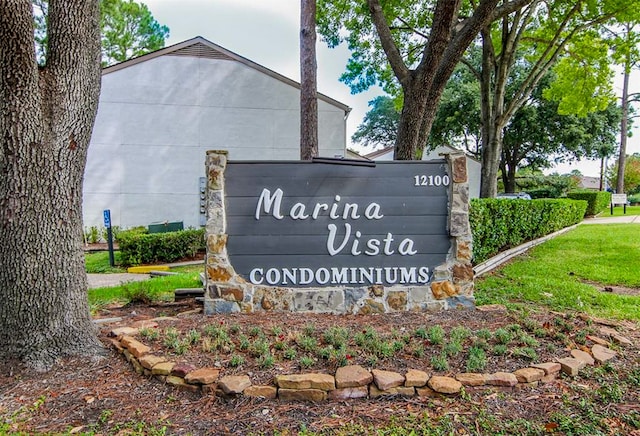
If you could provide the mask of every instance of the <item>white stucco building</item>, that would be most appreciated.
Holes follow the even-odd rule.
[[[471,198],[479,198],[480,194],[481,168],[481,162],[473,157],[467,155],[467,169],[469,188],[469,193]],[[389,161],[393,160],[394,148],[393,146],[389,146],[364,155],[365,158],[376,161]],[[429,151],[428,149],[423,153],[422,160],[442,159],[441,154],[450,153],[453,151],[461,151],[451,146],[441,146]]]
[[[197,36],[192,39],[104,69],[98,112],[88,154],[83,193],[85,227],[103,224],[103,210],[110,209],[112,224],[125,228],[157,222],[183,221],[185,227],[201,225],[201,189],[206,150],[228,150],[231,160],[299,160],[299,130],[300,84]],[[344,156],[346,149],[346,120],[351,108],[320,93],[318,97],[319,139],[319,155],[329,157]]]

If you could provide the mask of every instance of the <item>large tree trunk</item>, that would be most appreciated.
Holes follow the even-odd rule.
[[[301,122],[300,126],[301,138],[301,148],[300,152],[301,160],[310,160],[318,155],[318,121],[317,88],[316,41],[316,0],[301,0],[300,58],[301,71],[300,112]]]
[[[51,0],[49,4],[47,61],[43,68],[38,69],[34,51],[32,6],[29,0],[0,0],[0,248],[0,359],[17,358],[39,368],[46,368],[63,355],[94,354],[101,350],[88,309],[86,276],[81,242],[82,226],[82,183],[87,151],[98,103],[101,73],[100,63],[99,10],[97,0]]]
[[[624,193],[624,178],[626,162],[626,149],[628,133],[628,120],[629,110],[628,93],[629,95],[630,60],[628,55],[625,65],[625,69],[623,83],[623,91],[621,100],[622,108],[622,112],[620,142],[620,146],[618,160],[618,165],[616,189],[616,193]]]

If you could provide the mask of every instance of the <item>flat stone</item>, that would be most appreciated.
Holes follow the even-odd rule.
[[[512,373],[501,372],[497,372],[492,374],[488,374],[486,377],[486,381],[488,385],[494,386],[511,387],[515,386],[518,382],[517,377]]]
[[[226,376],[219,379],[217,383],[220,388],[227,394],[241,394],[247,388],[252,385],[250,379],[247,375],[240,375],[238,376]]]
[[[141,375],[144,373],[144,369],[138,360],[134,358],[133,357],[130,361],[136,373]]]
[[[541,369],[545,372],[545,375],[556,374],[560,372],[561,370],[561,366],[559,363],[551,362],[546,362],[544,363],[536,364],[532,364],[531,367]]]
[[[579,371],[585,367],[586,363],[583,361],[576,359],[572,357],[566,357],[568,358],[559,359],[558,363],[560,363],[563,372],[568,375],[573,376],[578,375]]]
[[[168,322],[179,321],[179,319],[175,317],[163,316],[159,317],[156,317],[149,320],[147,321],[160,322]]]
[[[416,392],[417,395],[421,397],[431,397],[431,398],[435,397],[439,397],[443,394],[441,394],[428,387],[424,387],[420,388],[415,388]]]
[[[349,365],[337,369],[335,377],[336,385],[337,388],[342,388],[366,386],[373,381],[373,375],[366,369],[359,365]]]
[[[153,366],[151,370],[153,375],[159,375],[166,376],[171,375],[172,370],[176,363],[172,362],[166,361],[157,364]]]
[[[94,324],[101,325],[106,324],[115,323],[123,321],[123,317],[110,317],[108,318],[97,318],[92,320]]]
[[[378,389],[375,384],[371,384],[369,388],[369,396],[372,398],[377,398],[383,396],[415,396],[415,387],[406,387],[400,386],[394,387],[384,390]]]
[[[137,335],[140,331],[136,328],[130,327],[126,326],[128,327],[121,327],[112,329],[109,333],[109,336],[116,337],[118,337],[122,335],[131,336]]]
[[[395,387],[403,385],[405,381],[405,377],[402,375],[396,372],[375,369],[371,371],[373,376],[374,382],[379,389],[383,391]]]
[[[615,357],[617,354],[616,352],[604,346],[596,344],[591,348],[594,360],[601,364]]]
[[[200,368],[202,369],[197,369],[188,373],[184,378],[185,381],[190,384],[210,384],[217,381],[219,376],[220,370],[213,368]]]
[[[327,396],[327,392],[323,390],[315,389],[295,389],[280,388],[278,391],[278,396],[281,400],[286,401],[304,401],[319,402],[325,400]]]
[[[109,341],[119,353],[123,353],[125,350],[123,346],[121,345],[119,340],[114,338],[110,338]]]
[[[335,400],[344,400],[356,398],[366,398],[368,395],[368,386],[359,386],[357,387],[352,387],[336,389],[328,392],[328,399]]]
[[[614,335],[613,337],[612,335],[614,342],[615,342],[621,345],[629,346],[633,344],[631,340],[623,336],[619,335]]]
[[[519,382],[515,387],[516,390],[526,389],[529,388],[529,389],[537,387],[539,385],[540,381],[535,381],[531,382]]]
[[[147,353],[152,349],[150,347],[138,341],[130,336],[123,336],[120,341],[122,346],[126,348],[134,357],[138,358]]]
[[[147,354],[143,356],[139,358],[139,360],[142,366],[147,369],[151,370],[154,366],[158,364],[166,361],[166,358],[162,357],[163,356],[158,356],[151,354]]]
[[[261,385],[257,386],[250,386],[243,390],[243,395],[249,397],[270,399],[275,399],[277,395],[277,389],[273,386],[266,386]]]
[[[607,347],[610,345],[609,341],[608,341],[597,336],[587,335],[586,338],[596,344]]]
[[[632,345],[632,341],[625,337],[619,334],[619,332],[613,328],[604,326],[605,327],[600,327],[599,332],[604,336],[608,336],[612,338],[616,343],[623,345]]]
[[[529,368],[524,368],[514,371],[514,375],[516,376],[518,382],[522,384],[522,383],[526,384],[540,381],[545,375],[545,371],[539,368],[527,367]]]
[[[413,369],[409,369],[405,375],[405,379],[404,386],[407,387],[422,387],[426,385],[429,378],[429,374],[423,371]]]
[[[196,385],[187,384],[183,378],[175,376],[167,376],[165,380],[166,383],[177,388],[193,392],[196,392],[200,390],[200,386]]]
[[[540,381],[543,383],[546,383],[554,381],[557,377],[559,373],[559,372],[557,373],[553,373],[545,375]]]
[[[588,353],[584,351],[577,349],[571,349],[571,354],[575,359],[583,361],[586,364],[591,366],[595,364],[595,361],[593,357]]]
[[[462,388],[462,383],[455,379],[455,378],[443,376],[432,376],[428,382],[428,386],[435,391],[439,393],[452,394],[459,393]]]
[[[484,374],[474,373],[460,373],[455,376],[456,380],[458,380],[462,385],[467,386],[481,386],[486,384],[486,377]]]
[[[154,321],[150,320],[138,320],[140,321],[136,321],[131,324],[131,327],[138,329],[147,328],[156,328],[158,327],[158,323]]]
[[[506,306],[505,306],[501,304],[492,304],[488,305],[476,306],[476,310],[483,312],[506,312]]]
[[[177,363],[172,369],[171,375],[175,376],[182,377],[184,378],[187,374],[197,369],[194,365],[185,363]]]
[[[306,374],[280,375],[276,376],[276,384],[279,388],[292,389],[320,389],[326,391],[335,389],[335,378],[332,376],[327,374],[311,373]]]
[[[388,293],[387,299],[387,303],[389,307],[393,310],[399,311],[406,310],[407,302],[407,293],[400,291],[394,291]]]
[[[602,326],[598,330],[600,334],[604,336],[608,336],[612,337],[619,334],[618,331],[610,327]]]

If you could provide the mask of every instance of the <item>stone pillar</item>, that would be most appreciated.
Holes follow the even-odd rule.
[[[461,152],[444,154],[449,166],[451,181],[449,195],[449,210],[448,229],[452,240],[446,263],[436,268],[431,284],[431,288],[435,298],[441,300],[445,300],[447,308],[453,308],[461,305],[467,307],[473,306],[474,275],[471,262],[472,256],[472,235],[469,220],[469,187],[465,154]]]
[[[224,174],[228,155],[227,151],[212,150],[207,152],[205,167],[207,176],[206,197],[206,240],[207,250],[205,266],[205,285],[204,308],[205,314],[236,312],[240,311],[240,305],[244,297],[243,288],[236,289],[237,276],[228,259],[226,248],[227,235],[226,230],[226,215],[224,198],[225,192]]]

